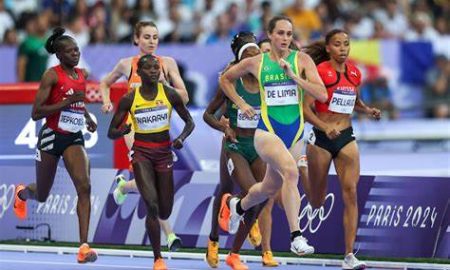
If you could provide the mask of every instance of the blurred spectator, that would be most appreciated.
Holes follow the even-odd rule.
[[[440,55],[436,57],[436,63],[434,67],[427,73],[427,85],[425,89],[425,102],[424,106],[426,110],[426,116],[432,118],[450,118],[450,62],[444,55]]]
[[[111,2],[109,14],[110,16],[110,21],[109,28],[111,40],[114,42],[118,42],[122,41],[129,36],[132,31],[132,26],[129,22],[133,14],[133,12],[128,8],[126,4],[126,0],[112,0]],[[128,38],[125,42],[129,42]]]
[[[6,9],[5,10],[4,1],[2,0],[0,0],[0,44],[3,40],[3,38],[6,30],[12,28],[14,28],[14,21],[12,17]]]
[[[390,33],[388,32],[384,29],[384,24],[381,22],[376,20],[374,23],[374,30],[373,34],[371,38],[374,39],[387,39],[395,37]]]
[[[357,39],[366,39],[370,38],[373,34],[374,30],[374,23],[372,19],[366,16],[363,16],[363,13],[360,11],[354,11],[349,18],[347,22],[347,30],[351,37]]]
[[[405,40],[412,41],[428,41],[432,42],[438,39],[439,35],[436,30],[432,27],[431,20],[430,16],[426,13],[422,12],[418,12],[413,14],[411,18],[411,24],[412,28],[408,30],[404,36]]]
[[[43,12],[44,11],[49,11],[50,13],[50,25],[55,26],[62,25],[64,21],[63,20],[68,17],[68,16],[71,11],[72,7],[68,0],[42,0],[41,4]]]
[[[391,36],[397,38],[402,38],[408,28],[408,22],[406,16],[402,12],[396,0],[387,0],[383,8],[378,10],[374,11],[374,16],[376,21],[380,22],[383,26],[384,30]]]
[[[41,13],[39,16],[35,13],[28,13],[24,14],[25,22],[26,38],[20,45],[18,51],[17,72],[18,82],[29,82],[40,81],[42,74],[45,73],[48,55],[45,49],[46,35],[46,31],[49,26],[49,20],[48,13]]]
[[[109,34],[106,32],[108,32],[104,25],[99,26],[94,28],[91,28],[90,33],[90,37],[89,44],[99,44],[108,43],[108,38]]]
[[[10,46],[17,46],[18,44],[17,32],[16,31],[14,28],[10,28],[12,29],[7,29],[4,34],[3,39],[3,45]]]
[[[157,18],[157,15],[155,11],[153,0],[136,0],[134,8],[134,15],[138,17],[140,21],[152,21],[156,22]]]
[[[14,0],[10,6],[8,6],[16,19],[21,17],[24,13],[36,12],[38,9],[38,5],[39,1],[33,0]]]
[[[86,0],[76,0],[70,14],[77,14],[81,16],[85,21],[85,23],[87,23],[89,12],[89,8],[88,4]]]
[[[373,80],[366,82],[361,88],[361,97],[364,102],[370,107],[374,107],[379,108],[382,112],[382,117],[390,119],[398,119],[398,113],[392,102],[391,90],[389,88],[387,79],[381,76]]]
[[[227,42],[231,41],[232,37],[233,37],[234,33],[232,30],[232,27],[231,22],[227,14],[222,14],[216,17],[216,27],[214,32],[207,38],[206,43],[209,44],[220,42]]]
[[[304,0],[295,0],[293,5],[284,10],[285,15],[291,18],[295,30],[301,40],[309,41],[311,37],[317,33],[320,33],[321,26],[321,22],[317,14],[312,10],[306,9],[304,5]]]

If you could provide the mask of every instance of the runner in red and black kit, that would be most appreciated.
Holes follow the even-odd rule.
[[[351,116],[354,110],[359,112],[365,113],[378,120],[380,116],[380,110],[366,106],[359,97],[358,88],[361,82],[361,74],[358,68],[347,62],[350,49],[350,42],[348,34],[342,30],[333,30],[326,35],[325,42],[318,42],[304,48],[305,52],[310,55],[316,64],[319,74],[327,89],[328,95],[328,100],[324,103],[315,100],[309,95],[305,96],[304,116],[306,120],[314,126],[308,137],[307,153],[310,184],[309,199],[312,206],[318,208],[323,204],[327,193],[327,178],[331,162],[333,161],[341,186],[344,203],[344,214],[343,219],[345,235],[345,257],[341,267],[345,269],[363,269],[367,265],[356,258],[352,252],[356,234],[358,219],[357,194],[357,185],[360,173],[359,153],[351,123]],[[315,114],[312,109],[315,102]]]
[[[38,120],[46,117],[46,123],[39,132],[36,157],[36,183],[26,186],[19,184],[16,188],[15,194],[14,211],[18,218],[23,219],[27,218],[27,200],[29,199],[45,202],[53,185],[58,163],[62,155],[65,166],[75,186],[78,195],[77,212],[79,221],[80,247],[77,259],[79,263],[94,262],[97,258],[97,254],[87,243],[91,205],[90,204],[90,191],[89,160],[84,147],[84,141],[82,130],[85,124],[90,132],[95,132],[97,126],[88,113],[84,103],[86,88],[86,71],[75,67],[79,63],[80,51],[74,39],[66,35],[63,28],[56,28],[45,44],[46,50],[51,54],[55,53],[61,64],[48,69],[43,76],[32,110],[32,120]]]

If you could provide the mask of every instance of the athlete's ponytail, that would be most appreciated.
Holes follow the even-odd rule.
[[[321,63],[330,59],[329,54],[327,53],[325,45],[325,41],[317,41],[307,46],[302,47],[302,51],[310,56],[316,65],[320,64]]]
[[[64,35],[65,31],[65,29],[61,27],[56,27],[53,31],[52,35],[48,38],[45,45],[45,49],[46,49],[48,53],[52,54],[56,53],[59,49],[61,45],[61,41],[68,39],[72,39],[69,35]]]
[[[325,61],[326,61],[330,60],[330,56],[326,50],[326,46],[330,43],[332,37],[337,34],[339,33],[343,33],[348,34],[345,30],[339,29],[334,29],[327,33],[325,37],[325,40],[315,42],[307,46],[302,47],[302,51],[309,55],[312,59],[316,65],[317,65]]]

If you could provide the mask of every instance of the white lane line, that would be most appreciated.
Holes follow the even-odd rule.
[[[90,267],[107,268],[116,267],[114,268],[133,269],[144,269],[148,270],[150,266],[142,266],[114,265],[100,264],[96,263],[82,264],[74,263],[62,262],[40,261],[32,261],[14,260],[0,259],[0,262],[5,263],[31,264],[57,265],[77,266],[82,267],[88,266]],[[170,267],[170,269],[177,270],[197,270],[197,268],[174,268]]]

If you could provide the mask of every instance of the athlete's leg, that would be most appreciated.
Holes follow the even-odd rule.
[[[219,239],[218,231],[219,227],[218,222],[218,215],[220,208],[221,199],[224,194],[233,192],[233,182],[231,177],[228,171],[227,162],[228,160],[225,154],[224,144],[222,143],[221,153],[220,158],[220,182],[216,196],[214,197],[212,215],[211,227],[211,231],[209,236],[210,240],[214,241],[218,241]]]
[[[243,156],[238,153],[230,151],[227,151],[226,154],[228,158],[228,167],[232,178],[239,186],[243,195],[247,194],[248,190],[257,182],[255,178],[248,162]],[[231,253],[238,253],[250,230],[250,229],[254,223],[257,216],[262,209],[263,204],[259,204],[246,211],[246,214],[244,218],[244,222],[241,224],[239,229],[234,240],[233,245],[231,249]],[[256,167],[257,167],[264,172],[265,168],[265,164],[264,164],[259,157],[258,159],[254,161]]]
[[[357,188],[360,175],[360,168],[359,153],[356,141],[352,141],[343,148],[342,148],[337,156],[334,160],[335,167],[340,181],[344,204],[344,214],[343,219],[345,235],[345,250],[346,254],[353,252],[353,245],[355,240],[358,222]]]
[[[35,161],[36,171],[36,183],[30,184],[18,194],[20,199],[24,200],[31,199],[36,200],[40,202],[45,202],[48,196],[53,184],[57,169],[57,165],[59,161],[60,157],[38,150],[39,152],[40,159]]]
[[[35,164],[36,168],[36,183],[33,183],[27,186],[20,184],[17,185],[15,191],[15,196],[13,209],[16,216],[20,219],[25,219],[27,216],[27,199],[37,200],[40,202],[45,202],[48,196],[53,184],[57,168],[57,165],[59,160],[59,156],[52,155],[39,150],[38,151]]]
[[[308,200],[312,207],[317,208],[321,207],[324,202],[326,196],[327,190],[327,179],[332,157],[330,153],[326,150],[316,145],[308,144],[307,147],[308,169],[309,183]]]
[[[78,196],[77,207],[77,213],[79,221],[80,239],[80,243],[87,243],[90,215],[91,208],[90,197],[91,192],[89,159],[84,147],[80,145],[71,145],[63,152],[64,162],[65,166],[74,184]]]
[[[155,261],[160,258],[162,258],[161,252],[161,248],[160,239],[161,235],[160,225],[158,220],[159,214],[159,199],[156,184],[156,175],[152,164],[150,161],[146,160],[147,161],[133,162],[133,168],[136,178],[136,182],[140,193],[145,203],[147,208],[146,225],[147,232],[151,243]]]
[[[262,239],[261,245],[262,251],[263,253],[267,251],[271,251],[271,247],[270,245],[271,241],[272,221],[272,211],[274,203],[274,199],[272,198],[267,201],[267,202],[265,206],[258,217],[258,223],[261,231]]]
[[[256,150],[263,161],[265,161],[268,166],[265,177],[262,182],[256,184],[251,187],[248,193],[241,201],[241,206],[244,211],[266,200],[270,197],[273,197],[282,186],[284,181],[298,181],[293,179],[298,177],[298,173],[296,170],[295,162],[281,140],[276,135],[257,129],[255,133],[255,137],[254,141]]]

